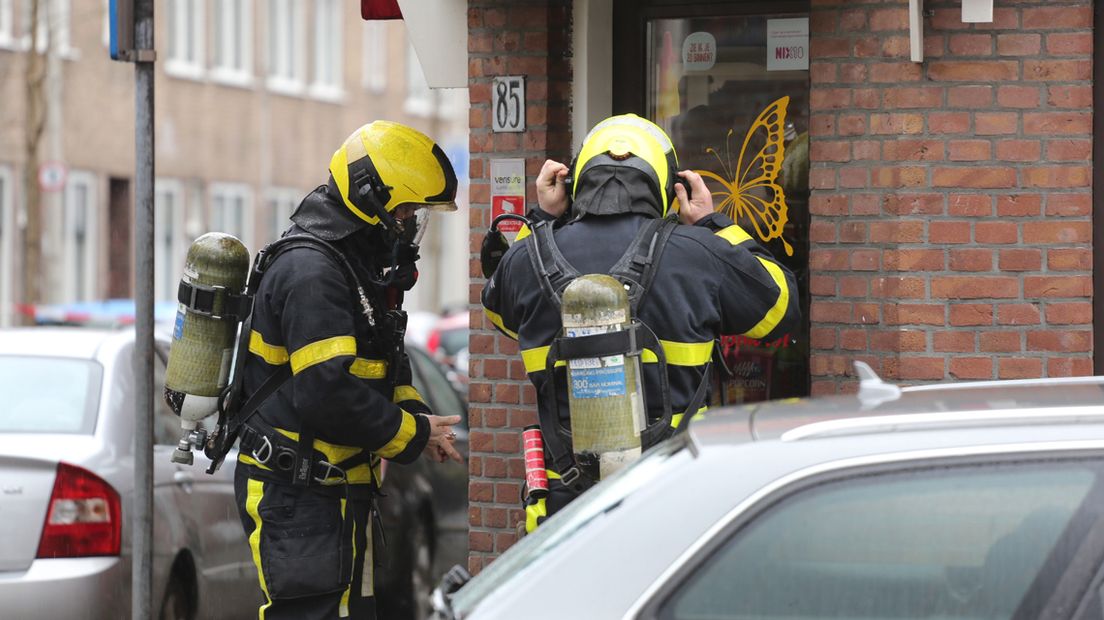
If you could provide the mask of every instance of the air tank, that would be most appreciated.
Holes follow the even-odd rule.
[[[218,401],[229,380],[239,322],[238,309],[227,307],[227,294],[240,295],[244,289],[249,267],[249,254],[242,242],[230,234],[211,232],[203,235],[194,241],[187,253],[182,282],[201,289],[215,291],[213,308],[209,314],[180,303],[174,325],[165,382],[165,399],[174,412],[179,414],[185,435],[173,456],[175,462],[192,463],[189,437],[197,428],[199,421],[217,412]]]
[[[640,355],[617,355],[568,360],[567,378],[573,449],[580,469],[592,479],[600,481],[640,456],[641,450],[641,433],[646,425],[641,379]],[[632,320],[628,296],[623,285],[615,278],[602,274],[591,274],[578,277],[565,288],[562,301],[563,336],[567,338],[599,334],[628,329]]]

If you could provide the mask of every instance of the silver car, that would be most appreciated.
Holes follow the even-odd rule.
[[[0,331],[0,593],[0,618],[116,619],[130,616],[131,597],[130,524],[134,492],[133,460],[135,384],[133,330],[117,331],[43,327]],[[208,463],[200,452],[191,467],[170,463],[170,455],[180,435],[179,423],[160,397],[169,342],[158,339],[155,363],[155,411],[153,583],[154,612],[165,618],[239,618],[255,616],[262,597],[233,498],[233,455],[215,476],[204,474]]]
[[[899,389],[868,374],[858,395],[764,403],[715,412],[593,489],[519,542],[451,596],[435,595],[439,616],[470,619],[505,618],[811,619],[815,618],[1102,619],[1104,607],[1104,377],[954,384]]]

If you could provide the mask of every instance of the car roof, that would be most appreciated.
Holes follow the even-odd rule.
[[[950,383],[900,388],[876,379],[863,381],[859,392],[855,394],[769,401],[719,410],[692,424],[690,428],[698,441],[724,443],[779,440],[792,441],[817,437],[868,435],[920,430],[1091,422],[1104,424],[1104,376]]]
[[[92,359],[96,357],[102,346],[110,340],[132,338],[133,330],[115,330],[74,327],[25,327],[0,330],[0,355],[48,355],[52,357],[62,357]]]

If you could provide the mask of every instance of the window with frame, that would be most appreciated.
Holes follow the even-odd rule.
[[[0,0],[0,47],[10,48],[14,46],[13,15],[13,0]]]
[[[167,28],[167,57],[165,65],[166,72],[177,77],[198,78],[202,76],[204,67],[204,27],[205,21],[204,0],[166,0]]]
[[[61,55],[68,55],[72,53],[70,46],[70,0],[39,0],[37,6],[38,14],[36,19],[31,14],[32,0],[23,0],[21,8],[21,17],[22,35],[20,41],[20,47],[25,50],[29,50],[31,43],[31,20],[35,19],[37,30],[36,50],[40,53],[46,53],[52,48]],[[0,24],[0,38],[3,37],[2,24]],[[4,8],[0,6],[0,14]]]
[[[13,291],[12,284],[15,278],[14,253],[14,218],[12,202],[12,176],[9,168],[0,166],[0,326],[9,326],[13,323],[12,302]]]
[[[362,84],[365,89],[374,93],[382,93],[386,90],[387,80],[387,30],[385,24],[380,21],[364,21],[362,29]]]
[[[331,99],[340,98],[342,94],[343,68],[343,22],[341,13],[343,6],[340,0],[314,0],[314,27],[313,82],[311,87],[312,95],[323,98]]]
[[[66,182],[63,201],[62,234],[62,272],[64,300],[68,302],[92,300],[96,298],[97,235],[98,207],[97,202],[96,179],[91,172],[70,172]]]
[[[297,190],[288,188],[276,188],[269,191],[266,201],[267,211],[267,218],[270,224],[265,243],[275,241],[291,224],[290,217],[301,201],[303,194]]]
[[[184,212],[183,189],[181,184],[174,180],[157,180],[155,185],[154,208],[154,293],[156,301],[171,301],[176,299],[177,287],[182,273],[187,243],[184,232]]]
[[[211,201],[209,219],[209,230],[216,232],[221,232],[235,236],[248,248],[252,248],[252,209],[252,199],[249,187],[242,184],[213,184],[210,191]]]
[[[424,117],[429,117],[435,113],[435,96],[428,85],[413,45],[408,40],[406,58],[407,95],[404,104],[404,111],[409,114]]]
[[[303,90],[304,74],[304,65],[303,58],[305,54],[304,39],[302,28],[302,3],[297,0],[271,0],[267,3],[268,15],[268,78],[267,83],[270,90],[286,94],[298,94]]]
[[[213,9],[213,20],[214,30],[212,78],[221,82],[240,85],[249,85],[252,76],[252,4],[249,0],[214,0]]]
[[[1099,554],[1102,544],[1094,542],[1104,529],[1099,510],[1104,484],[1099,463],[1084,461],[1025,461],[920,469],[821,482],[781,500],[714,547],[702,551],[703,561],[687,568],[655,615],[660,619],[736,618],[785,618],[794,620],[828,618],[945,618],[966,619],[1038,617],[1067,568],[1089,560],[1077,553]]]

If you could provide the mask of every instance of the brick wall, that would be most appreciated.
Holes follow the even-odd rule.
[[[908,0],[812,1],[811,21],[811,322],[813,394],[845,391],[852,359],[865,360],[884,376],[909,383],[933,380],[1011,378],[1092,374],[1091,203],[1093,5],[1089,0],[996,0],[993,24],[963,24],[958,0],[924,3],[935,13],[925,19],[924,64],[909,62]]]
[[[499,335],[483,315],[479,298],[484,282],[478,259],[479,246],[491,221],[489,169],[492,158],[525,158],[528,205],[536,204],[532,183],[547,157],[570,162],[571,142],[568,108],[571,88],[570,29],[571,4],[569,0],[472,0],[468,2],[471,177],[470,181],[471,225],[470,297],[471,311],[470,413],[471,439],[469,502],[469,567],[474,573],[516,541],[516,524],[525,517],[520,508],[520,492],[524,469],[520,454],[520,428],[536,422],[535,395],[523,368],[515,342]],[[526,75],[526,131],[522,133],[491,133],[491,83],[494,76]]]

